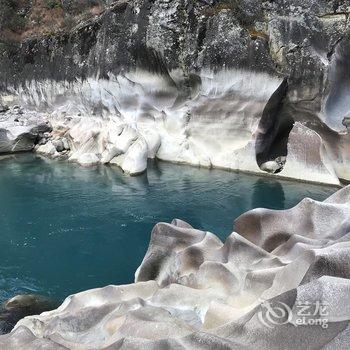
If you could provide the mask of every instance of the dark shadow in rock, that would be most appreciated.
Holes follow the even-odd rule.
[[[344,130],[344,126],[348,128],[350,113],[350,104],[349,100],[350,86],[350,72],[349,68],[350,60],[350,46],[349,39],[350,35],[349,34],[340,41],[331,60],[329,72],[329,94],[326,101],[325,108],[326,119],[325,121],[328,126],[337,131]]]
[[[10,332],[14,327],[18,321],[27,316],[35,315],[39,315],[43,312],[48,311],[55,309],[59,306],[58,302],[50,298],[44,296],[31,294],[25,295],[18,295],[14,297],[3,303],[0,307],[0,334],[6,334]]]
[[[261,178],[255,182],[254,186],[254,190],[252,196],[252,208],[259,208],[264,207],[268,209],[285,209],[285,195],[283,187],[279,181],[268,179]]]
[[[139,45],[134,51],[134,55],[136,58],[136,65],[138,69],[144,70],[152,74],[161,76],[169,82],[169,86],[176,86],[174,82],[169,73],[168,67],[164,57],[161,53],[156,50],[145,45]]]
[[[287,113],[283,113],[283,107],[288,88],[288,82],[285,78],[278,88],[271,97],[266,105],[261,119],[259,125],[255,148],[256,154],[256,160],[259,167],[263,170],[270,173],[277,173],[283,170],[287,155],[287,148],[289,135],[294,125],[294,119]]]

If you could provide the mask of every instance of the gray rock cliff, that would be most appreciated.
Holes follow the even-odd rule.
[[[17,96],[24,105],[42,111],[63,110],[69,114],[102,116],[122,120],[130,125],[130,114],[135,120],[133,127],[137,129],[144,119],[157,119],[162,112],[166,120],[174,118],[182,123],[180,139],[184,133],[191,155],[183,156],[184,150],[172,152],[182,156],[171,155],[161,147],[173,141],[160,134],[161,144],[157,157],[168,160],[256,172],[260,170],[287,177],[298,178],[291,170],[284,170],[286,162],[299,164],[300,169],[308,168],[301,179],[314,178],[307,173],[311,168],[318,182],[338,183],[340,179],[350,180],[349,163],[349,137],[347,128],[350,110],[347,97],[349,84],[347,69],[350,56],[348,15],[350,10],[350,1],[252,0],[131,0],[83,2],[84,8],[89,4],[98,7],[98,12],[90,11],[88,17],[44,34],[22,30],[20,38],[14,41],[5,29],[0,36],[0,87],[3,99],[9,94]],[[321,160],[315,167],[315,158],[311,163],[302,162],[302,154],[288,154],[288,149],[294,149],[289,137],[295,123],[300,123],[319,139],[318,153]],[[212,150],[198,149],[191,145],[194,135],[201,134],[201,141],[210,141],[203,128],[218,128],[217,137],[237,139],[239,135],[248,135],[245,139],[228,146],[225,140],[217,146],[230,152],[216,159]],[[54,14],[66,20],[72,4],[64,0]],[[217,80],[220,94],[206,86],[205,79]],[[299,139],[308,149],[308,138],[299,134]],[[100,160],[104,151],[100,151],[90,157]],[[265,85],[260,83],[267,78],[276,80]],[[243,94],[239,84],[250,90]],[[265,95],[263,99],[257,95],[263,91]],[[216,104],[211,103],[214,94]],[[237,83],[239,73],[242,81]],[[143,90],[135,93],[136,88]]]

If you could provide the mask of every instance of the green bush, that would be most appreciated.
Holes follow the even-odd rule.
[[[61,1],[57,0],[45,0],[45,6],[50,9],[59,8],[57,7],[62,7],[62,5]]]
[[[20,31],[25,28],[26,23],[26,19],[23,17],[16,15],[14,15],[8,23],[8,28],[14,31]]]
[[[22,12],[18,4],[18,1],[12,0],[0,0],[0,30],[5,29],[9,29],[15,31],[20,31],[25,27],[26,23],[25,13]]]
[[[18,48],[17,44],[13,43],[8,43],[0,41],[0,58],[8,58],[17,54],[17,50]]]

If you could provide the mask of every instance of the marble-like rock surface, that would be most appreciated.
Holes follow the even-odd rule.
[[[204,1],[182,0],[99,0],[100,11],[73,28],[63,28],[60,32],[26,39],[22,42],[11,42],[10,36],[1,43],[0,68],[0,105],[8,104],[9,95],[16,97],[21,105],[36,111],[48,113],[53,124],[55,116],[82,117],[76,126],[64,125],[52,140],[61,144],[60,137],[67,139],[68,147],[41,147],[39,151],[55,157],[63,156],[84,165],[113,163],[121,166],[127,173],[136,174],[145,170],[147,157],[196,165],[274,174],[278,176],[335,184],[342,180],[350,180],[349,88],[348,65],[350,55],[348,15],[350,11],[350,1],[302,0],[208,0]],[[61,11],[68,11],[71,3],[63,1]],[[39,4],[31,3],[25,11]]]
[[[14,108],[3,113],[0,113],[0,153],[11,153],[27,151],[31,151],[40,141],[43,138],[43,134],[52,130],[50,122],[43,116],[34,112],[29,112],[24,115],[17,113],[21,110],[18,108]]]
[[[84,292],[68,297],[57,310],[25,318],[19,322],[10,334],[0,337],[0,348],[8,350],[23,348],[28,349],[244,349],[288,350],[305,349],[346,350],[349,344],[350,298],[349,232],[350,202],[350,186],[342,189],[323,202],[306,199],[292,209],[281,211],[255,209],[241,216],[235,223],[235,230],[223,244],[213,233],[197,230],[181,220],[175,220],[170,224],[162,223],[155,225],[147,254],[136,273],[134,285],[112,286]]]
[[[202,71],[186,97],[181,87],[183,77],[174,72],[168,74],[151,74],[144,70],[137,70],[121,76],[110,76],[109,80],[88,79],[67,87],[60,82],[48,81],[40,85],[43,93],[39,96],[42,103],[53,108],[49,118],[54,131],[36,147],[37,152],[54,157],[63,157],[83,165],[114,164],[133,176],[147,170],[147,159],[151,158],[206,167],[214,167],[260,173],[268,172],[283,177],[338,185],[341,179],[349,179],[347,147],[349,137],[347,132],[340,134],[327,128],[320,120],[311,126],[304,121],[292,121],[285,117],[279,108],[286,89],[286,82],[266,74],[235,70],[216,72]],[[40,111],[40,103],[35,105],[38,83],[27,84],[27,90],[20,93],[21,98]],[[103,115],[90,115],[86,108],[93,108],[94,103],[104,107]],[[67,104],[60,103],[67,98]]]
[[[53,131],[46,143],[36,147],[36,152],[52,157],[64,157],[69,161],[76,162],[84,166],[88,166],[100,164],[115,164],[122,168],[123,171],[131,175],[136,175],[144,172],[147,168],[147,161],[149,157],[154,158],[157,150],[157,141],[159,146],[158,134],[154,135],[150,131],[146,140],[138,130],[117,118],[102,119],[97,117],[86,118],[77,116],[68,118],[53,116],[52,121]]]

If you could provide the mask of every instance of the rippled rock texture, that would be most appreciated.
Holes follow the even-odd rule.
[[[25,107],[38,111],[73,117],[82,116],[81,131],[74,130],[75,147],[70,157],[85,165],[111,161],[131,174],[145,171],[147,156],[178,162],[257,172],[266,172],[304,180],[338,184],[340,179],[350,180],[348,118],[349,108],[347,96],[349,82],[347,70],[350,55],[348,28],[349,1],[251,0],[213,0],[203,1],[181,0],[155,0],[101,1],[98,13],[72,28],[62,26],[59,32],[34,37],[26,36],[20,41],[11,41],[10,35],[2,35],[0,50],[0,87],[3,101],[14,95]],[[102,124],[107,118],[107,127],[96,127],[108,134],[109,120],[136,135],[121,151],[116,139],[121,135],[114,131],[107,138],[94,134],[94,140],[104,140],[103,144],[88,142],[87,146],[77,134],[84,134],[90,123],[87,118],[100,118],[97,124]],[[55,151],[50,143],[42,152],[51,154]],[[64,10],[71,2],[61,2]]]
[[[235,230],[223,244],[214,234],[197,230],[181,220],[174,220],[172,224],[160,223],[155,226],[148,251],[136,274],[134,285],[112,286],[88,291],[71,296],[56,310],[21,320],[10,334],[0,337],[0,349],[17,349],[25,345],[25,349],[158,349],[162,348],[191,349],[347,349],[349,344],[350,296],[349,238],[350,186],[341,190],[322,203],[307,198],[291,210],[279,211],[258,209],[247,212],[235,221]]]

